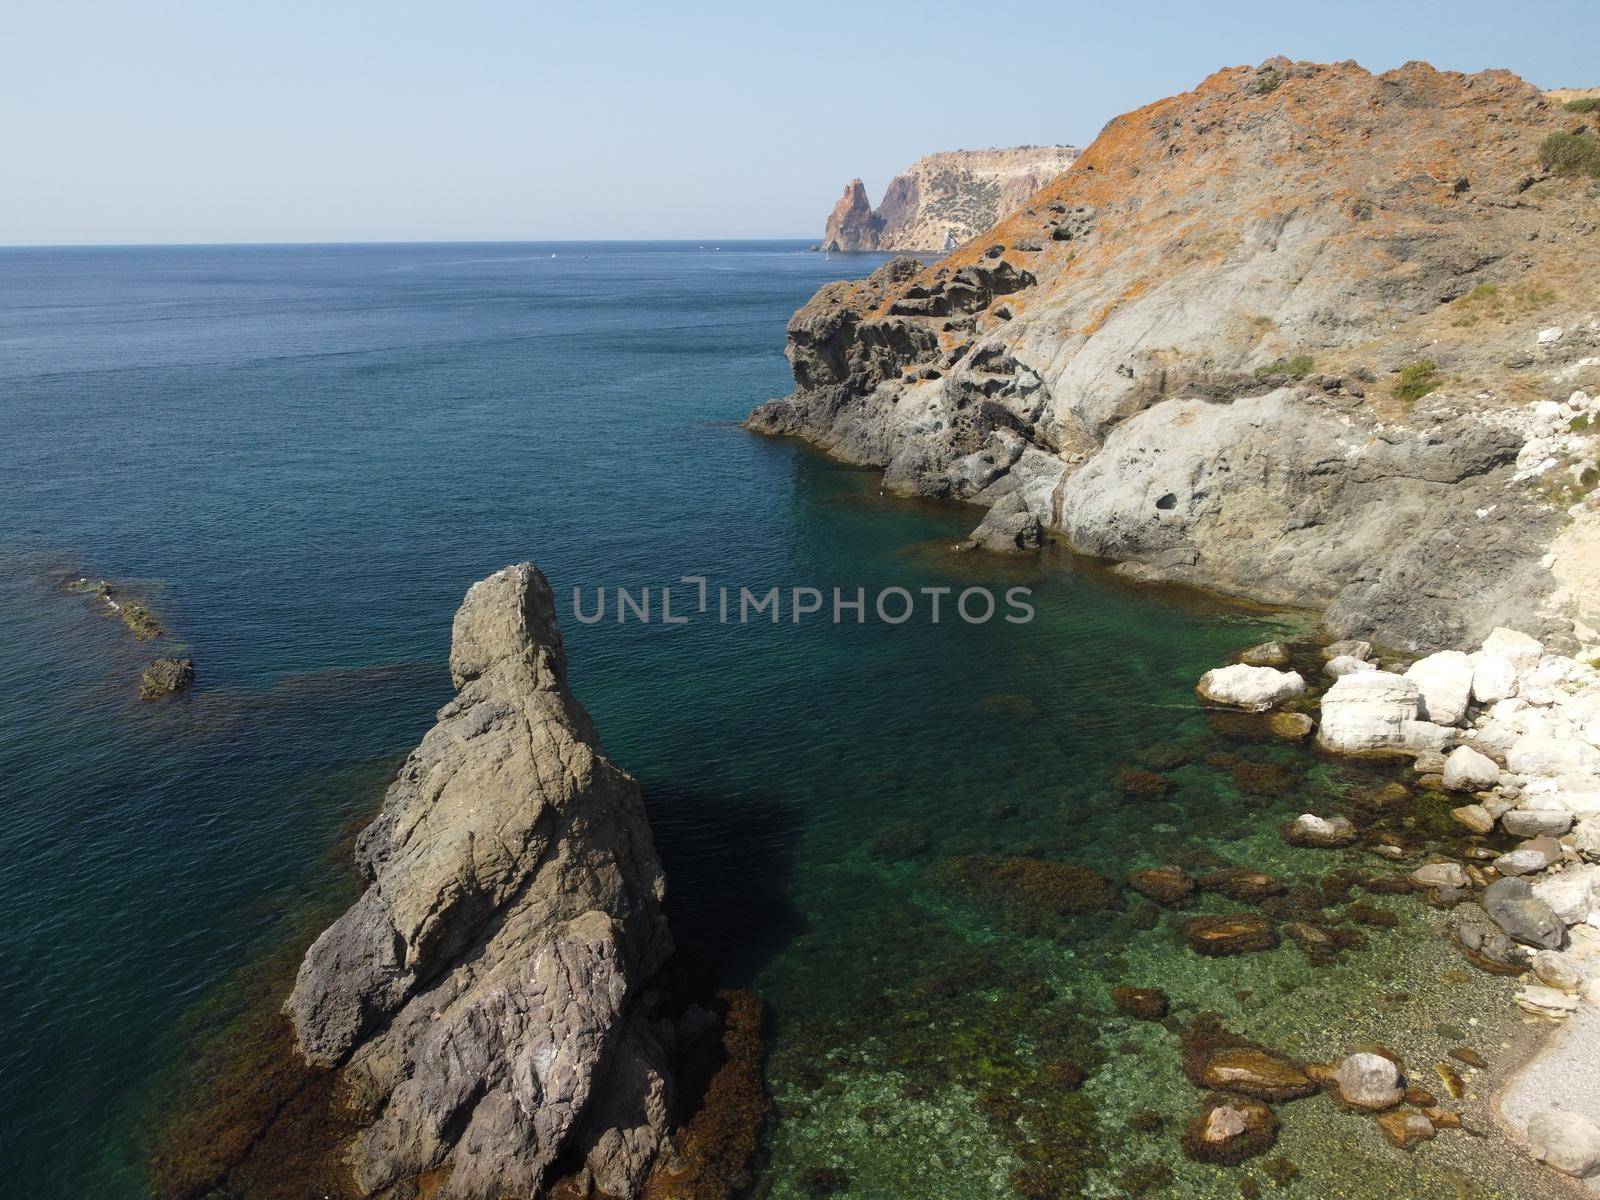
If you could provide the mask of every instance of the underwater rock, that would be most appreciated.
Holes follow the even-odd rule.
[[[1372,1111],[1389,1109],[1401,1103],[1405,1093],[1404,1081],[1396,1062],[1382,1055],[1370,1052],[1359,1052],[1343,1058],[1333,1071],[1331,1078],[1341,1100],[1350,1107]]]
[[[971,855],[953,859],[949,866],[950,877],[964,890],[993,897],[1023,908],[1057,914],[1080,914],[1100,912],[1114,907],[1119,903],[1115,885],[1090,868],[1026,856]]]
[[[1138,988],[1127,986],[1115,986],[1110,991],[1111,999],[1119,1011],[1136,1019],[1150,1021],[1160,1020],[1167,1016],[1169,1005],[1167,994],[1159,988]]]
[[[1494,922],[1483,908],[1473,902],[1457,905],[1451,915],[1451,932],[1469,960],[1481,969],[1493,974],[1518,975],[1528,968],[1530,960],[1528,952]]]
[[[1165,906],[1177,905],[1185,900],[1195,891],[1196,881],[1180,868],[1174,865],[1134,870],[1127,875],[1127,882],[1131,888],[1148,899]]]
[[[139,690],[140,698],[149,701],[181,692],[193,683],[195,676],[194,664],[191,658],[162,657],[155,660],[143,672]]]
[[[1272,921],[1254,912],[1220,916],[1204,916],[1192,918],[1184,922],[1183,933],[1190,947],[1198,953],[1209,956],[1223,956],[1262,951],[1274,948],[1280,943]]]
[[[1318,1090],[1318,1086],[1300,1065],[1285,1057],[1262,1048],[1250,1046],[1221,1048],[1207,1059],[1202,1074],[1203,1081],[1209,1087],[1267,1101],[1282,1101],[1309,1095]]]
[[[1305,742],[1313,736],[1317,727],[1315,720],[1303,713],[1288,711],[1274,711],[1267,716],[1268,726],[1275,735],[1285,740],[1293,742]]]
[[[1352,844],[1356,840],[1357,832],[1353,824],[1347,817],[1337,816],[1326,819],[1310,813],[1304,813],[1282,826],[1281,831],[1284,840],[1292,845],[1309,848],[1335,848]]]
[[[1382,1114],[1378,1119],[1378,1124],[1384,1135],[1390,1143],[1402,1149],[1411,1150],[1420,1142],[1431,1139],[1437,1134],[1434,1125],[1428,1116],[1420,1112],[1396,1110]]]
[[[1204,1098],[1200,1112],[1187,1124],[1181,1142],[1184,1153],[1195,1161],[1223,1165],[1235,1165],[1270,1148],[1277,1136],[1279,1120],[1266,1105],[1254,1100],[1213,1093]]]
[[[1239,662],[1249,666],[1259,667],[1282,668],[1290,662],[1290,654],[1286,644],[1275,640],[1262,643],[1248,648],[1239,655]]]
[[[1135,799],[1162,799],[1173,786],[1173,781],[1162,775],[1155,772],[1136,767],[1125,767],[1118,770],[1115,779],[1116,785],[1125,796]]]
[[[1467,873],[1458,862],[1435,862],[1426,864],[1414,870],[1410,876],[1411,882],[1420,888],[1466,888],[1469,884]]]
[[[1546,1109],[1533,1114],[1528,1123],[1527,1132],[1529,1147],[1535,1158],[1557,1171],[1579,1178],[1586,1178],[1600,1171],[1600,1124],[1583,1114],[1557,1109]]]
[[[1238,867],[1220,870],[1201,877],[1197,880],[1200,890],[1217,893],[1237,902],[1256,903],[1269,897],[1283,894],[1286,889],[1283,883],[1270,875],[1248,868]]]

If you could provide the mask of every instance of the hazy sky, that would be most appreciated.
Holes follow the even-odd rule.
[[[0,244],[48,243],[814,236],[847,179],[862,175],[875,202],[898,168],[931,150],[1090,140],[1112,115],[1192,86],[1217,67],[1258,62],[1276,53],[1386,69],[1417,57],[1454,70],[1507,66],[1542,86],[1600,85],[1600,3],[1595,0],[1322,0],[1144,0],[1140,3],[930,2],[660,3],[362,0],[5,0],[0,22]]]

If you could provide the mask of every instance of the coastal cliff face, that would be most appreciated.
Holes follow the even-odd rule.
[[[362,1195],[399,1196],[426,1175],[440,1197],[477,1200],[540,1194],[553,1163],[586,1166],[595,1185],[608,1195],[635,1195],[667,1139],[675,1025],[652,1011],[651,983],[674,948],[661,908],[663,879],[635,780],[606,759],[589,718],[567,688],[565,657],[548,584],[531,564],[505,568],[471,587],[455,619],[450,667],[457,693],[400,771],[377,818],[359,836],[355,857],[369,885],[359,900],[311,945],[287,1006],[302,1055],[314,1066],[339,1067],[356,1103],[371,1119],[348,1154]]]
[[[860,179],[852,180],[827,220],[822,248],[837,251],[939,251],[972,238],[1024,204],[1030,197],[1072,165],[1080,152],[1072,146],[1052,146],[938,153],[921,158],[891,181],[880,204],[874,211]]]
[[[1046,531],[1139,577],[1178,580],[1272,602],[1324,607],[1329,631],[1416,649],[1479,640],[1497,624],[1518,623],[1559,639],[1573,607],[1530,614],[1580,572],[1560,542],[1589,517],[1569,508],[1593,490],[1590,405],[1600,385],[1600,319],[1592,283],[1600,264],[1600,184],[1540,163],[1549,137],[1600,135],[1595,115],[1570,112],[1510,73],[1446,74],[1418,62],[1379,76],[1353,65],[1277,61],[1217,72],[1196,89],[1115,119],[1074,166],[1014,215],[933,266],[897,259],[863,282],[828,284],[790,321],[788,350],[798,389],[752,414],[752,429],[802,436],[849,460],[882,468],[894,490],[973,501],[991,509],[975,536],[987,547],[1028,548]]]

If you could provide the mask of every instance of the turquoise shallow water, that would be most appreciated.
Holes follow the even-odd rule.
[[[1332,1055],[1358,1034],[1429,1047],[1437,1014],[1420,1001],[1449,965],[1435,943],[1369,929],[1367,950],[1315,972],[1293,945],[1242,960],[1201,960],[1184,949],[1171,913],[1148,929],[1135,908],[1049,920],[971,888],[973,854],[1083,863],[1116,878],[1135,865],[1246,862],[1296,879],[1322,876],[1347,857],[1285,849],[1276,820],[1368,784],[1294,749],[1220,741],[1194,703],[1194,678],[1242,646],[1294,623],[1128,588],[1062,556],[1022,565],[948,552],[975,514],[882,497],[872,476],[736,427],[752,404],[788,389],[782,322],[823,280],[866,272],[877,258],[820,259],[797,243],[641,244],[0,251],[0,478],[5,479],[0,587],[0,925],[6,932],[0,990],[0,1156],[19,1195],[127,1200],[145,1195],[139,1145],[170,1069],[193,1050],[187,1016],[227,976],[275,947],[342,883],[340,839],[376,805],[387,768],[416,741],[446,696],[449,619],[466,585],[509,561],[533,558],[556,585],[577,689],[618,761],[641,778],[666,868],[677,935],[772,1005],[775,1121],[758,1190],[774,1197],[1027,1195],[1030,1165],[1086,1194],[1238,1194],[1239,1173],[1180,1160],[1172,1130],[1195,1105],[1170,1033],[1113,1015],[1107,985],[1162,983],[1186,1016],[1207,1007],[1296,1053]],[[686,574],[746,587],[1030,586],[1037,619],[1011,624],[582,625],[570,617],[571,588],[660,586]],[[1447,1156],[1408,1158],[1315,1098],[1286,1108],[1283,1144],[1312,1194],[1383,1195],[1399,1170],[1414,1195],[1457,1195],[1464,1183]],[[190,694],[158,707],[133,698],[147,648],[48,581],[56,567],[135,582],[201,672]],[[1179,743],[1185,760],[1162,800],[1127,800],[1113,778],[1157,743]],[[1242,792],[1220,751],[1285,768],[1264,795]],[[1129,1134],[1125,1118],[1150,1107],[1168,1119],[1165,1135]],[[1067,1059],[1087,1073],[1081,1089],[1063,1085]],[[1425,927],[1422,910],[1378,900]]]

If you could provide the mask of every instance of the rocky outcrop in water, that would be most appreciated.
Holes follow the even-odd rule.
[[[472,1200],[540,1194],[553,1165],[581,1170],[607,1195],[635,1195],[667,1137],[673,1085],[669,1063],[679,1028],[656,1015],[651,984],[674,948],[661,908],[665,885],[635,781],[606,758],[589,718],[568,689],[565,657],[548,585],[536,568],[522,563],[473,585],[455,618],[450,667],[457,693],[397,775],[378,817],[359,836],[355,857],[369,885],[359,900],[311,945],[287,1006],[302,1055],[315,1066],[339,1067],[355,1101],[371,1118],[349,1153],[362,1194],[409,1197],[412,1181],[427,1175],[437,1197]]]
[[[1138,577],[1183,581],[1270,602],[1322,607],[1330,632],[1415,649],[1474,643],[1498,624],[1553,635],[1577,608],[1600,620],[1599,515],[1568,516],[1599,484],[1600,313],[1589,281],[1600,268],[1596,183],[1548,154],[1549,138],[1600,139],[1600,114],[1573,113],[1510,73],[1448,74],[1417,62],[1378,76],[1353,65],[1278,61],[1217,72],[1196,89],[1113,120],[1078,162],[1013,215],[933,266],[895,260],[861,284],[829,284],[790,321],[788,350],[798,389],[752,414],[752,429],[803,436],[846,460],[883,468],[888,488],[1032,515],[1047,532]]]
[[[890,182],[881,204],[873,210],[860,178],[852,180],[827,220],[822,248],[837,251],[940,251],[974,237],[1023,205],[1036,192],[1073,164],[1080,151],[1068,145],[935,153],[921,158]]]

